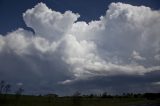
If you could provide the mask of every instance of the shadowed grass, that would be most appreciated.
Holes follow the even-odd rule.
[[[15,95],[1,95],[0,98],[0,106],[160,106],[160,99],[149,100],[145,98],[98,98],[97,96],[97,98],[79,97],[55,97],[57,98],[52,97],[36,96],[27,96],[23,95],[17,98]],[[150,104],[155,104],[153,105],[148,105]]]

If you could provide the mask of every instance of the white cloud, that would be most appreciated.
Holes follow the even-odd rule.
[[[154,82],[151,84],[156,85],[160,85],[160,81],[158,82]]]
[[[144,57],[140,56],[140,54],[134,50],[132,54],[132,58],[136,59],[137,60],[146,60]]]
[[[42,3],[38,3],[34,8],[30,9],[28,9],[24,14],[23,12],[23,17],[25,22],[27,26],[33,28],[36,34],[37,34],[43,37],[49,39],[47,40],[55,41],[59,40],[62,36],[68,32],[68,30],[70,30],[73,24],[77,19],[80,16],[77,14],[75,14],[70,11],[67,11],[63,14],[59,12],[53,11],[46,6],[46,5]]]
[[[18,85],[16,86],[22,86],[24,84],[20,82],[16,84]]]
[[[5,44],[4,39],[3,41],[3,37],[4,36],[0,35],[0,52],[1,52]]]
[[[14,52],[18,54],[25,53],[27,53],[29,49],[28,48],[29,45],[31,41],[30,40],[31,35],[32,37],[32,33],[27,31],[23,29],[17,29],[16,31],[8,33],[7,36],[4,36],[3,39],[5,43],[5,45],[4,49],[8,52]]]
[[[155,65],[154,62],[151,62],[149,67],[145,62],[143,64],[138,61],[134,65],[130,59],[130,55],[133,59],[139,60],[154,61],[154,59],[146,57],[154,57],[154,55],[160,48],[159,46],[160,42],[160,29],[160,12],[151,10],[149,7],[141,6],[133,6],[128,4],[116,3],[112,3],[107,11],[105,16],[101,16],[99,20],[93,21],[88,23],[81,21],[76,22],[79,16],[80,15],[70,12],[72,11],[67,11],[64,13],[57,12],[48,8],[45,4],[39,3],[33,8],[26,11],[23,15],[24,20],[27,26],[33,28],[35,34],[21,28],[15,31],[11,32],[4,36],[0,36],[0,55],[4,52],[10,53],[14,53],[18,56],[24,57],[27,55],[35,57],[39,55],[41,59],[37,61],[35,58],[30,59],[32,69],[37,73],[40,71],[44,73],[43,70],[49,69],[42,69],[38,67],[43,66],[45,60],[49,60],[47,61],[50,66],[49,70],[54,70],[58,67],[56,63],[58,63],[59,67],[67,67],[64,72],[56,72],[57,76],[62,73],[65,74],[71,78],[64,81],[62,84],[70,83],[72,80],[85,79],[89,77],[98,76],[106,76],[123,74],[136,75],[140,75],[160,69],[160,66]],[[49,75],[55,71],[46,73]],[[29,64],[27,58],[22,58],[27,60],[27,64]],[[40,64],[36,66],[36,62]]]

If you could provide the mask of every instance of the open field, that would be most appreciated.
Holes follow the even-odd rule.
[[[160,106],[160,99],[148,100],[150,99],[142,98],[114,98],[97,98],[79,97],[55,97],[57,98],[52,97],[36,96],[24,96],[6,95],[2,95],[1,94],[0,99],[1,97],[0,106]]]

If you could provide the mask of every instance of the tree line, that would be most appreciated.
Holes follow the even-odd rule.
[[[0,80],[0,94],[7,94],[11,92],[11,86],[8,82],[7,84],[3,79],[1,82]],[[21,95],[24,91],[25,90],[21,87],[19,87],[15,92],[16,95]]]
[[[160,98],[160,93],[124,93],[120,95],[111,95],[106,92],[105,92],[101,94],[91,94],[93,93],[86,95],[87,94],[84,95],[77,91],[78,92],[76,92],[70,97],[79,97],[94,98],[140,98],[155,99]]]
[[[140,93],[136,93],[138,94],[134,93],[124,93],[120,95],[111,95],[106,92],[104,92],[101,94],[96,94],[90,93],[92,94],[82,94],[81,92],[77,91],[74,93],[72,94],[74,95],[68,96],[63,96],[66,97],[81,98],[83,97],[88,98],[142,98],[153,99],[160,98],[160,93],[142,93],[144,94]],[[2,95],[9,94],[11,91],[11,85],[7,83],[3,80],[0,82],[0,95]],[[25,90],[21,87],[19,87],[15,92],[15,94],[17,97],[21,95],[22,95],[22,94],[24,91]],[[52,97],[59,97],[58,94],[57,94],[51,93],[53,94],[49,94],[43,95],[49,97],[51,98]],[[42,96],[41,94],[40,96]]]

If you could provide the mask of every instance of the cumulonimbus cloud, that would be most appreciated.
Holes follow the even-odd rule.
[[[98,20],[87,23],[83,21],[77,21],[80,16],[79,14],[68,11],[61,13],[48,8],[44,3],[39,3],[33,8],[28,10],[23,14],[23,18],[27,26],[30,27],[34,30],[35,34],[30,31],[20,28],[3,36],[0,36],[0,55],[8,54],[4,56],[10,56],[10,54],[14,54],[23,61],[31,67],[28,68],[36,73],[43,76],[44,75],[39,73],[51,74],[55,74],[53,76],[60,74],[65,74],[70,77],[70,78],[61,83],[65,84],[75,80],[85,79],[90,77],[99,76],[106,76],[123,74],[136,75],[143,75],[146,73],[157,70],[160,70],[159,59],[155,59],[160,52],[160,10],[153,10],[148,7],[142,6],[133,6],[128,4],[118,3],[114,3],[110,4],[109,8],[106,12],[106,15],[102,16]],[[53,70],[60,69],[56,67],[51,67],[56,65],[56,61],[60,67],[65,67],[65,70],[60,72],[56,71],[50,72]],[[48,68],[44,68],[43,69],[39,67],[45,61],[50,62],[44,67]],[[26,59],[27,55],[32,59]],[[40,58],[36,60],[32,57]],[[50,70],[49,72],[45,72],[44,70]],[[8,70],[5,68],[0,71]],[[18,65],[12,67],[19,67]],[[10,61],[9,59],[6,61]]]

